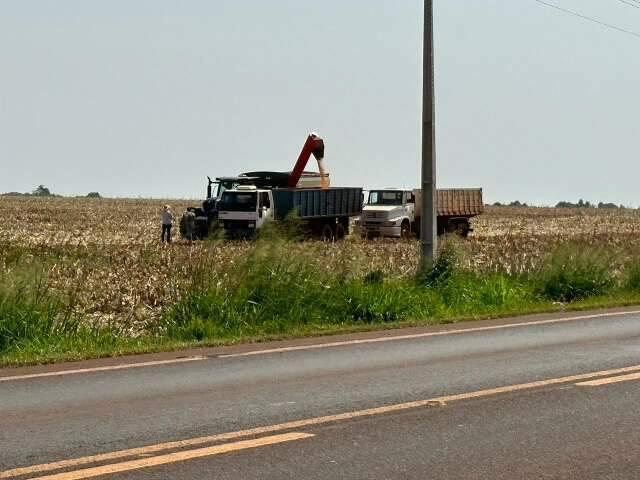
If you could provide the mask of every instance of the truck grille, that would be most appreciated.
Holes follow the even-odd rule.
[[[239,220],[225,220],[224,223],[224,228],[231,229],[248,229],[249,227],[249,223],[251,223],[255,225],[255,221]]]

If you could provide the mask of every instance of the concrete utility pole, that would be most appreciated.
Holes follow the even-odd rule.
[[[433,33],[433,0],[424,0],[424,37],[423,70],[423,113],[422,136],[422,171],[421,175],[422,195],[422,212],[420,229],[421,237],[421,266],[430,265],[435,260],[437,253],[436,173],[435,124],[434,70]]]

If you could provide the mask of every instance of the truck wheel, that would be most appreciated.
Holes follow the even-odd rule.
[[[344,231],[344,236],[348,236],[350,232],[350,218],[348,217],[340,217],[338,220],[338,225],[342,226]]]
[[[468,222],[461,222],[456,225],[456,233],[462,237],[467,238],[469,234],[470,230],[470,226]]]
[[[335,236],[336,240],[340,240],[344,239],[347,234],[343,225],[339,224],[337,224],[335,228]]]
[[[330,224],[325,224],[322,229],[321,236],[322,240],[330,242],[335,240],[335,233],[333,229]]]
[[[403,220],[401,226],[401,238],[407,239],[410,238],[411,234],[411,226],[409,221],[407,220]]]
[[[457,233],[458,229],[458,225],[456,223],[449,221],[446,226],[444,230],[444,233],[449,234]]]
[[[420,218],[416,218],[412,223],[412,231],[416,238],[420,238],[421,233],[420,228],[421,230],[421,220]]]

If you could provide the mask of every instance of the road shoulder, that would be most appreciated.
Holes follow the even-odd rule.
[[[578,311],[546,313],[503,318],[414,327],[396,328],[356,333],[329,335],[256,343],[247,343],[229,346],[192,348],[182,350],[104,358],[44,365],[4,368],[0,369],[0,380],[13,377],[36,376],[60,372],[75,373],[79,370],[92,370],[132,368],[169,363],[176,363],[202,359],[235,356],[245,356],[274,352],[328,347],[343,344],[373,343],[413,337],[470,332],[502,328],[567,321],[602,318],[603,322],[610,318],[627,314],[640,313],[640,306]]]

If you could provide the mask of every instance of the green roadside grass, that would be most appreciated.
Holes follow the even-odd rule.
[[[347,321],[328,325],[303,323],[286,332],[278,333],[269,333],[266,329],[261,332],[257,328],[254,333],[230,334],[221,337],[196,340],[181,340],[160,336],[147,336],[133,339],[122,337],[117,334],[106,331],[98,332],[92,330],[80,331],[73,335],[49,335],[42,339],[20,343],[0,354],[0,368],[58,363],[62,362],[140,354],[183,350],[197,348],[226,346],[310,337],[377,331],[392,329],[457,323],[519,316],[531,314],[573,312],[640,305],[640,293],[621,293],[614,296],[595,297],[564,305],[556,305],[546,302],[531,304],[522,308],[463,316],[452,316],[444,318],[412,319],[380,324],[365,324]]]
[[[605,250],[568,245],[552,251],[539,267],[529,272],[473,271],[461,267],[459,260],[461,253],[454,242],[448,243],[436,262],[411,278],[386,278],[379,270],[355,276],[346,270],[329,272],[304,255],[293,259],[288,253],[289,240],[270,239],[257,243],[242,264],[227,272],[223,283],[202,272],[176,303],[165,308],[161,318],[136,338],[127,337],[114,326],[89,326],[74,308],[72,299],[59,298],[28,278],[10,287],[0,285],[0,366],[16,366],[131,354],[345,333],[429,325],[548,312],[574,311],[634,305],[640,305],[640,260],[633,258],[614,258]]]

